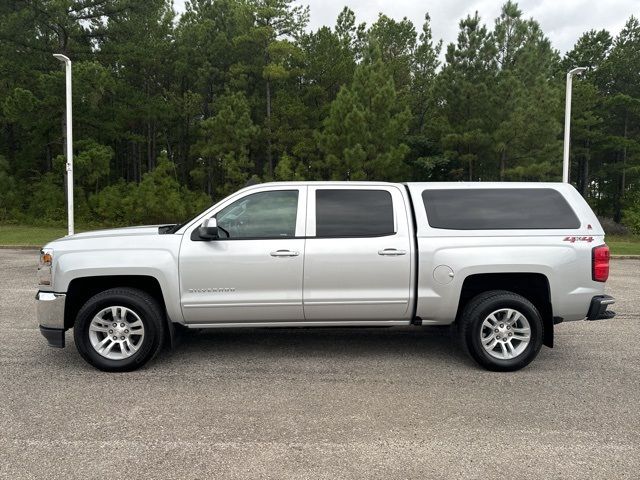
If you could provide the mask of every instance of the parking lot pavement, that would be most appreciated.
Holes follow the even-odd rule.
[[[0,459],[0,478],[231,478],[236,479],[423,478],[639,478],[640,463],[640,260],[614,261],[608,291],[617,298],[618,317],[611,321],[566,323],[556,327],[556,349],[544,348],[534,363],[520,372],[501,374],[482,371],[460,353],[444,328],[223,330],[187,334],[173,352],[164,352],[143,370],[125,374],[109,374],[96,371],[81,360],[67,331],[67,349],[49,349],[37,329],[34,306],[36,254],[32,251],[0,250]]]

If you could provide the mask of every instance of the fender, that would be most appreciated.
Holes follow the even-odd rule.
[[[166,248],[148,244],[144,247],[130,248],[123,247],[110,249],[92,248],[91,244],[80,250],[58,249],[56,244],[51,245],[54,249],[54,261],[53,282],[55,291],[62,293],[67,291],[70,283],[76,278],[106,276],[126,276],[139,275],[153,277],[158,281],[164,300],[169,318],[173,322],[184,323],[180,306],[177,252],[178,252],[181,235],[164,235],[153,238],[161,243],[173,243]],[[60,242],[61,245],[74,242]]]

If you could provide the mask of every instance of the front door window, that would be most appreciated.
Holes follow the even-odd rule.
[[[298,203],[298,190],[280,190],[255,193],[244,197],[227,206],[216,215],[217,223],[221,231],[221,238],[241,239],[278,238],[293,238],[295,234]]]

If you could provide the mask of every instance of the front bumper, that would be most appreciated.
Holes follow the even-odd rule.
[[[40,327],[40,331],[47,340],[50,346],[61,348],[65,347],[64,334],[64,315],[66,299],[66,295],[59,293],[38,291],[36,295],[36,305],[37,319]]]
[[[45,337],[47,341],[49,346],[57,348],[65,348],[65,330],[63,329],[51,328],[40,326],[40,330],[41,334]]]
[[[590,307],[587,314],[587,320],[597,320],[610,319],[614,317],[616,313],[606,309],[611,305],[615,303],[615,299],[608,295],[599,295],[592,298],[591,302]]]

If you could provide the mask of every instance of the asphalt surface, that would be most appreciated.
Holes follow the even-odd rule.
[[[231,330],[188,333],[173,352],[164,352],[143,370],[125,374],[104,374],[85,364],[76,352],[71,333],[67,331],[67,349],[49,349],[37,329],[34,304],[36,255],[34,251],[0,250],[0,478],[216,478],[248,479],[411,478],[616,478],[640,479],[640,260],[613,261],[608,292],[617,298],[618,318],[604,322],[573,322],[556,327],[556,349],[544,348],[532,365],[517,373],[501,374],[482,371],[459,351],[445,329],[321,329]]]

